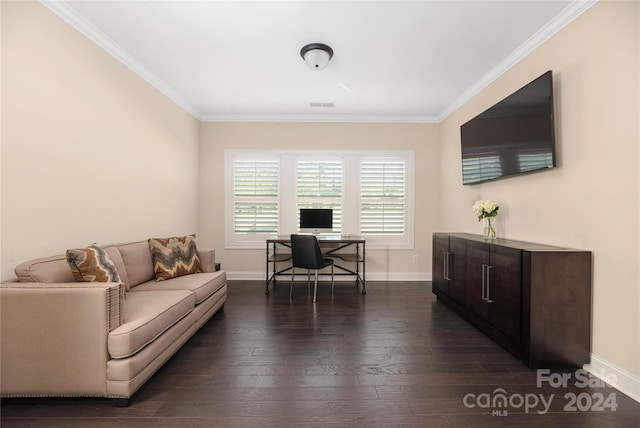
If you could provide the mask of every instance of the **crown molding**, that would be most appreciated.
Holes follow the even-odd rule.
[[[558,15],[538,31],[478,81],[474,84],[452,103],[443,110],[438,116],[439,123],[496,80],[505,73],[565,27],[574,20],[598,2],[600,0],[576,0],[569,5]]]
[[[47,0],[39,0],[40,3],[119,61],[198,120],[202,122],[321,122],[388,123],[438,123],[438,116],[422,115],[316,115],[294,114],[235,114],[203,115],[192,105],[111,39],[101,32],[81,15],[67,5],[65,1]]]
[[[67,5],[65,1],[45,0],[39,0],[41,4],[51,11],[123,64],[135,73],[194,117],[199,120],[201,115],[192,105],[179,95],[170,87],[111,39],[97,29],[73,9]]]
[[[286,122],[313,123],[328,122],[343,123],[439,123],[439,116],[431,115],[316,115],[294,114],[219,114],[217,115],[204,115],[199,119],[203,122]]]
[[[576,0],[566,7],[563,11],[468,89],[464,93],[437,115],[316,115],[294,114],[203,114],[127,52],[97,29],[63,1],[49,0],[38,0],[44,6],[115,58],[199,121],[204,122],[290,122],[309,123],[326,122],[349,123],[439,123],[463,105],[579,16],[600,0]]]

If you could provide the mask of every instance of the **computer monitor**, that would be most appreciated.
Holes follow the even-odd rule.
[[[327,233],[332,232],[333,224],[333,209],[314,209],[304,208],[300,210],[300,232],[308,232],[316,234],[321,233]]]

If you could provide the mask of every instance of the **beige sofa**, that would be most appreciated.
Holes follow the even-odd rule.
[[[105,246],[105,250],[117,268],[122,283],[75,282],[64,255],[30,261],[17,266],[16,271],[19,282],[4,282],[0,287],[0,396],[7,397],[50,396],[93,396],[118,398],[117,405],[128,405],[129,399],[191,336],[225,304],[227,293],[226,272],[215,270],[214,250],[198,250],[202,272],[156,282],[148,241]]]

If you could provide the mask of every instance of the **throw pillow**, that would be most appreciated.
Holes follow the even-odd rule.
[[[106,252],[100,246],[93,244],[86,248],[70,249],[66,251],[66,258],[72,272],[74,279],[78,282],[122,282],[114,264]]]
[[[200,271],[200,261],[196,245],[195,235],[188,235],[190,236],[163,238],[153,238],[148,240],[152,258],[156,280],[160,281],[190,274],[196,273]]]

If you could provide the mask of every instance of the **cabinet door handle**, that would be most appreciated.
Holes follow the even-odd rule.
[[[491,300],[490,295],[490,274],[492,267],[491,265],[487,265],[486,268],[486,299],[487,303],[493,303],[493,300]]]
[[[487,299],[486,294],[486,266],[488,265],[482,264],[482,273],[481,278],[482,276],[481,285],[481,299],[484,301],[488,300]]]
[[[443,253],[443,276],[446,281],[448,278],[447,268],[448,262],[447,252],[445,250]]]
[[[450,277],[450,259],[451,253],[449,252],[444,252],[444,279],[448,280],[452,279]]]

